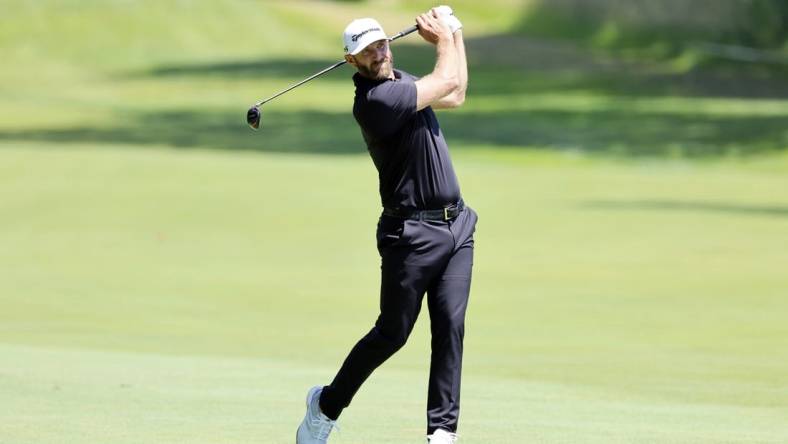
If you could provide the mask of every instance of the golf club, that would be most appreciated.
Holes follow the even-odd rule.
[[[255,103],[247,112],[247,122],[252,129],[256,130],[259,128],[261,120],[261,115],[260,106],[273,99],[311,80],[347,63],[346,60],[342,60],[299,82],[276,94],[268,98]],[[407,35],[417,30],[418,26],[414,25],[389,38],[389,41],[393,41],[399,38]]]

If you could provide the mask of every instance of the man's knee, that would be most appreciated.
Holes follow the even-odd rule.
[[[410,333],[410,329],[404,328],[387,328],[384,326],[376,325],[372,330],[368,336],[369,340],[374,342],[379,346],[384,348],[393,353],[402,348],[406,343]]]
[[[440,321],[432,320],[431,329],[433,339],[456,340],[462,340],[464,336],[465,324],[464,316],[453,316]]]

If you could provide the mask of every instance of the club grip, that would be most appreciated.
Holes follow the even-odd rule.
[[[414,32],[418,30],[418,25],[414,25],[402,31],[394,36],[390,38],[390,41],[393,41],[401,37],[405,36]]]

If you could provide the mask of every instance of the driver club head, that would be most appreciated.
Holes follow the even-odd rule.
[[[259,128],[261,119],[261,113],[258,107],[254,106],[247,111],[247,122],[252,129],[256,130]]]

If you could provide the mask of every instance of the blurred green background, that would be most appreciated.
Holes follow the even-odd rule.
[[[415,15],[434,5],[424,1],[245,1],[15,0],[0,6],[0,443],[291,443],[309,386],[329,382],[350,348],[372,325],[378,308],[379,264],[373,236],[379,209],[376,174],[351,113],[353,90],[350,67],[341,68],[264,106],[262,131],[250,132],[243,119],[249,105],[341,59],[341,30],[353,17],[374,16],[391,34],[410,25]],[[467,324],[460,437],[464,443],[591,442],[779,443],[788,441],[788,10],[780,0],[493,0],[463,1],[451,4],[463,22],[470,67],[469,95],[463,108],[438,112],[466,200],[480,214],[473,286]],[[341,419],[342,430],[331,443],[423,443],[430,333],[425,311],[407,346],[373,375]],[[435,52],[415,34],[394,43],[395,66],[420,76],[431,71]]]

